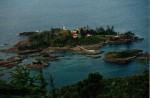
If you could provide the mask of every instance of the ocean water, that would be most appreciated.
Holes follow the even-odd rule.
[[[114,45],[110,46],[106,46],[100,49],[106,51],[105,53],[101,54],[102,58],[94,59],[87,57],[87,55],[83,55],[67,53],[59,54],[65,56],[62,59],[56,62],[50,62],[50,66],[44,69],[45,77],[47,77],[47,74],[50,73],[54,76],[55,80],[57,86],[60,87],[64,86],[68,84],[74,83],[86,77],[89,73],[94,72],[99,72],[106,77],[115,77],[126,76],[134,74],[140,73],[144,70],[138,62],[133,62],[125,66],[121,66],[114,64],[107,63],[103,61],[103,56],[106,52],[116,50],[137,49],[141,49],[148,53],[149,49],[149,18],[149,0],[42,0],[44,1],[38,0],[0,0],[0,49],[5,49],[11,47],[16,43],[21,40],[26,39],[23,37],[16,36],[21,32],[27,31],[48,30],[52,27],[60,27],[64,26],[68,29],[73,29],[81,27],[86,26],[93,28],[101,26],[113,25],[116,31],[123,33],[123,32],[130,31],[134,32],[137,36],[142,37],[146,40],[143,41],[126,45],[120,45],[116,46]],[[6,58],[17,54],[8,54],[0,53],[0,58]],[[8,75],[6,75],[2,78],[8,78]],[[7,43],[9,45],[3,45]],[[23,61],[28,62],[28,60]]]

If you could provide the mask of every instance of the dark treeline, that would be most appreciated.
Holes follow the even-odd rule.
[[[88,78],[84,79],[85,80],[80,81],[74,85],[61,88],[60,91],[60,96],[63,96],[63,98],[148,98],[149,96],[149,72],[145,71],[143,74],[131,76],[120,78],[104,79],[103,76],[98,73],[93,73],[89,74]],[[57,97],[60,98],[62,97]]]
[[[101,74],[97,73],[90,73],[87,78],[72,85],[63,87],[59,89],[56,89],[54,81],[54,79],[50,74],[48,79],[46,80],[44,77],[42,69],[38,71],[38,75],[31,75],[29,70],[27,70],[22,67],[17,67],[17,68],[15,72],[12,76],[12,80],[9,84],[1,80],[0,83],[0,94],[1,98],[8,98],[6,97],[13,98],[148,98],[149,96],[149,71],[146,71],[141,74],[136,75],[132,76],[129,76],[121,78],[115,78],[105,79]],[[49,90],[50,88],[50,91],[45,87],[49,84],[50,85]]]

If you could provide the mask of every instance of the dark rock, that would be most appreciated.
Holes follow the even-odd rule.
[[[27,50],[19,52],[17,53],[20,55],[26,55],[35,53],[40,52],[43,50],[41,49],[38,49],[34,50]]]
[[[97,55],[93,55],[91,56],[87,56],[94,59],[102,58],[100,57],[102,56]]]
[[[20,35],[18,36],[28,36],[38,33],[36,32],[23,32],[18,34]]]
[[[26,65],[25,68],[29,70],[36,69],[40,69],[44,67],[47,67],[48,65],[48,63],[44,63],[43,61],[37,60],[39,61],[35,61],[31,64]]]
[[[50,56],[48,57],[42,57],[37,59],[44,62],[55,61],[59,60],[58,57],[59,56]]]
[[[4,75],[4,73],[0,73],[0,77]]]
[[[9,45],[8,43],[5,43],[3,44],[4,46]]]

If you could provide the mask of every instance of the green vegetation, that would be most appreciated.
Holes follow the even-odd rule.
[[[61,88],[60,92],[60,96],[63,96],[63,98],[148,98],[149,96],[149,72],[145,71],[143,74],[131,76],[126,77],[122,78],[121,78],[103,79],[101,75],[98,73],[93,73],[89,74],[88,78],[83,80],[79,82],[74,85]]]
[[[105,54],[105,58],[126,58],[136,56],[140,54],[141,52],[142,54],[142,50],[131,49],[133,50],[129,50],[119,51],[109,52]]]
[[[107,26],[106,28],[101,27],[94,29],[89,29],[89,27],[85,27],[74,30],[76,35],[76,37],[73,37],[73,31],[60,29],[61,28],[53,28],[49,31],[45,31],[33,34],[28,37],[28,44],[24,45],[17,46],[19,50],[34,49],[39,49],[49,47],[49,46],[54,47],[59,47],[70,46],[70,47],[78,45],[86,45],[99,43],[109,41],[119,41],[123,39],[130,39],[135,38],[134,33],[131,32],[131,31],[124,33],[126,34],[121,34],[120,37],[114,37],[118,34],[117,33],[114,29],[114,27]]]
[[[105,28],[102,27],[96,28],[96,34],[99,35],[116,35],[118,33],[114,30],[114,26],[110,26],[112,27],[108,26]]]
[[[1,98],[11,97],[12,98],[60,98],[148,98],[149,96],[149,72],[147,71],[141,74],[137,75],[120,78],[118,78],[104,79],[103,76],[98,73],[90,73],[88,77],[87,78],[72,85],[60,88],[61,89],[56,89],[54,82],[54,78],[50,75],[48,81],[44,78],[42,70],[39,70],[37,75],[32,76],[29,70],[27,70],[20,66],[18,66],[15,72],[14,74],[13,72],[12,80],[9,84],[1,80],[0,81],[0,94]],[[49,83],[50,87],[50,91],[46,89],[46,87]]]
[[[42,96],[46,94],[46,89],[47,83],[45,78],[44,78],[42,69],[38,70],[38,74],[33,76],[30,73],[30,71],[21,66],[17,66],[16,71],[15,69],[15,73],[12,74],[12,82],[11,80],[10,84],[7,84],[6,88],[2,86],[1,91],[4,91],[0,94],[8,95],[17,96],[15,95],[19,96],[34,95],[39,96],[37,95],[42,95]]]

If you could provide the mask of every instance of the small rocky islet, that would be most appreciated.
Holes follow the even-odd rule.
[[[27,39],[19,42],[11,48],[3,50],[0,50],[0,52],[7,53],[17,53],[18,55],[19,56],[9,58],[4,60],[5,59],[0,59],[0,65],[7,67],[9,66],[11,67],[18,64],[24,59],[32,57],[40,56],[39,57],[38,61],[35,65],[34,61],[32,64],[26,65],[27,70],[28,69],[35,69],[44,67],[48,66],[48,62],[51,61],[55,61],[59,60],[59,57],[51,56],[49,55],[52,54],[60,52],[72,52],[80,54],[92,55],[96,55],[102,53],[103,51],[98,50],[99,48],[104,46],[107,45],[116,45],[125,44],[138,41],[142,41],[143,39],[136,36],[135,35],[135,34],[130,31],[123,33],[119,33],[114,30],[114,27],[107,26],[106,28],[101,27],[94,29],[90,29],[89,27],[85,27],[72,30],[72,31],[65,28],[66,27],[60,28],[51,28],[51,29],[47,31],[37,32],[25,32],[19,33],[19,36],[27,36]],[[139,55],[139,51],[136,51],[135,55],[125,58],[108,58],[107,54],[111,54],[109,53],[106,54],[104,60],[108,62],[114,62],[118,64],[125,64],[127,63],[136,57],[138,53]],[[88,56],[90,57],[95,58],[99,58],[102,56]],[[43,54],[45,54],[48,56],[43,56]]]
[[[105,56],[104,60],[107,62],[115,63],[120,64],[127,64],[134,60],[138,60],[143,59],[139,57],[144,57],[149,59],[149,56],[145,55],[146,53],[145,54],[142,50],[136,49],[130,49],[130,50],[116,51],[106,53]]]

